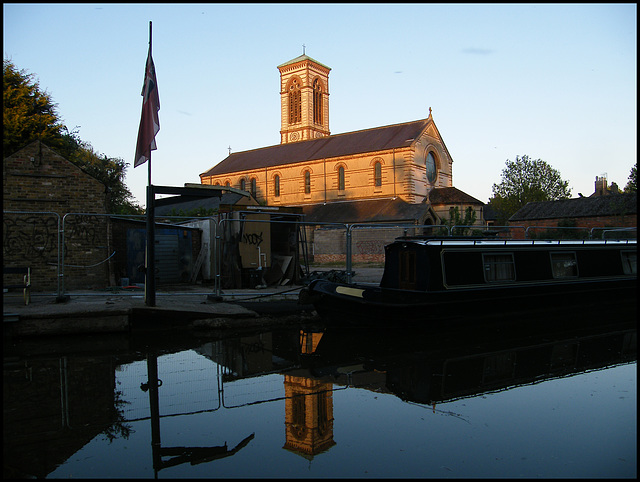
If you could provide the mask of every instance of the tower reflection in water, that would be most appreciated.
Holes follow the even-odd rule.
[[[111,439],[128,437],[132,422],[150,420],[153,465],[156,475],[163,469],[187,463],[195,465],[233,456],[252,444],[256,437],[255,430],[215,433],[215,443],[162,446],[162,422],[169,417],[222,410],[239,410],[252,405],[284,401],[284,449],[309,459],[335,447],[334,430],[333,392],[355,388],[393,395],[404,401],[432,407],[455,400],[636,361],[637,357],[637,334],[635,322],[559,323],[551,318],[547,323],[499,324],[445,331],[355,328],[320,326],[313,329],[299,326],[227,339],[205,334],[156,340],[115,337],[97,347],[94,340],[53,344],[16,344],[6,348],[3,367],[5,476],[31,475],[45,477],[100,433]]]

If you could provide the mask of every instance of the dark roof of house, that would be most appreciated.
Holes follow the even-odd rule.
[[[430,191],[428,197],[429,201],[432,205],[447,204],[456,204],[460,203],[469,204],[484,204],[481,201],[454,187],[448,187],[446,188],[435,188]]]
[[[399,198],[394,199],[384,199],[341,201],[304,206],[305,222],[330,223],[385,222],[407,222],[422,221],[427,213],[431,208],[429,204],[422,203],[418,204],[410,204]]]
[[[430,118],[416,121],[328,136],[317,139],[290,143],[272,146],[241,152],[233,153],[209,170],[199,176],[211,176],[300,162],[344,156],[368,152],[407,147],[420,135],[429,123]]]
[[[621,194],[592,197],[585,197],[563,200],[539,202],[532,202],[528,203],[522,208],[512,215],[509,221],[515,221],[541,219],[567,218],[582,217],[629,215],[637,213],[637,197],[636,193]]]

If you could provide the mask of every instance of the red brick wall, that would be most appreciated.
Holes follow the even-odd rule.
[[[637,227],[637,216],[633,215],[624,215],[622,216],[604,216],[584,217],[572,219],[575,223],[575,227],[587,229],[605,227]],[[557,219],[551,219],[531,220],[524,222],[520,222],[514,223],[519,226],[540,228],[538,229],[530,229],[529,232],[532,233],[543,231],[544,229],[557,228],[559,223],[563,221],[567,221],[567,219]],[[511,230],[512,239],[524,239],[525,229],[515,228]]]

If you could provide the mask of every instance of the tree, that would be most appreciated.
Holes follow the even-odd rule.
[[[562,180],[560,173],[545,162],[539,159],[533,160],[525,155],[521,157],[517,155],[515,161],[506,160],[506,166],[502,172],[502,181],[498,184],[492,184],[493,195],[489,200],[489,204],[498,216],[498,223],[503,226],[513,214],[529,202],[533,202],[566,199],[570,198],[572,192],[568,186],[569,182]]]
[[[56,106],[48,93],[40,91],[38,82],[33,80],[34,75],[22,70],[17,70],[13,63],[4,58],[3,63],[3,151],[8,155],[12,154],[37,138],[52,147],[60,142],[62,136],[61,131],[63,127],[59,120]]]
[[[476,219],[476,213],[472,207],[467,207],[464,212],[464,218],[462,215],[458,206],[449,208],[449,220],[442,220],[441,223],[448,226],[452,235],[465,236],[476,236],[481,234],[481,231],[471,229],[469,226],[474,226]],[[454,227],[456,226],[466,226],[464,227]]]
[[[630,172],[630,174],[628,178],[628,182],[624,189],[625,194],[626,193],[637,192],[637,161],[636,163],[632,168]]]
[[[76,128],[71,131],[62,123],[57,112],[57,107],[48,93],[41,91],[38,82],[33,80],[34,76],[23,70],[19,70],[6,58],[3,62],[3,151],[9,155],[24,147],[35,140],[40,140],[64,157],[107,186],[107,211],[112,214],[142,214],[143,210],[133,202],[131,193],[124,183],[127,163],[119,158],[110,158],[105,155],[95,152],[90,143],[82,141],[79,137]]]

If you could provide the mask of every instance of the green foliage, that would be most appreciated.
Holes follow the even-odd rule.
[[[7,156],[12,154],[34,140],[39,139],[48,145],[53,146],[60,142],[62,125],[59,120],[56,107],[48,93],[40,91],[38,82],[34,80],[34,76],[23,70],[19,71],[10,60],[3,59],[3,150]]]
[[[458,236],[481,236],[481,230],[476,230],[466,227],[453,227],[456,226],[472,226],[475,222],[477,217],[475,212],[472,207],[467,207],[464,212],[464,218],[460,212],[460,210],[458,206],[450,208],[449,213],[449,220],[442,220],[442,224],[447,225],[450,229],[451,235]]]
[[[6,58],[3,63],[3,150],[9,156],[35,140],[39,140],[55,150],[61,155],[103,183],[107,189],[107,212],[111,214],[143,214],[144,210],[133,202],[131,193],[124,182],[127,163],[119,158],[110,158],[105,155],[95,152],[90,143],[82,141],[79,137],[76,129],[70,131],[61,122],[57,112],[57,106],[53,103],[50,95],[41,91],[38,82],[33,80],[34,75],[18,69]]]
[[[567,199],[571,197],[571,191],[568,186],[569,182],[562,180],[560,173],[545,162],[539,159],[534,160],[525,155],[521,157],[517,156],[515,161],[506,160],[506,166],[502,172],[502,181],[498,184],[493,184],[493,194],[488,203],[498,216],[498,225],[505,225],[510,217],[529,202],[534,202]]]
[[[624,189],[624,192],[627,193],[637,192],[637,161],[636,163],[632,168],[630,172],[630,174],[628,178],[628,182]]]

